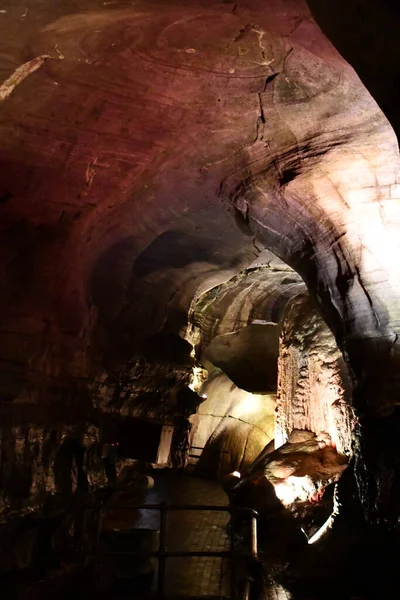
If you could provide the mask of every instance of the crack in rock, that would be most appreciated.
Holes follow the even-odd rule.
[[[262,96],[265,92],[268,86],[280,73],[278,72],[266,77],[263,88],[260,92],[257,93],[259,104],[259,114],[257,118],[256,129],[256,136],[254,142],[263,141],[264,137],[264,126],[266,122],[264,111]]]
[[[223,419],[232,419],[241,423],[243,423],[252,427],[260,431],[266,435],[267,436],[268,434],[264,429],[255,423],[250,422],[243,419],[230,414],[218,415],[211,413],[203,413],[199,412],[198,415],[201,416],[208,416],[214,418],[220,418],[222,423]],[[218,427],[214,430],[214,431],[210,438],[211,439],[213,439],[214,434],[215,434]]]

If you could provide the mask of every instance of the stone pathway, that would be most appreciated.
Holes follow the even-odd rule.
[[[186,557],[184,558],[170,558],[166,560],[165,595],[169,598],[196,598],[207,597],[230,598],[230,566],[227,560],[216,557]],[[229,513],[203,510],[186,511],[170,510],[168,514],[166,543],[168,551],[229,551],[230,547],[228,529]],[[203,505],[228,506],[228,498],[218,482],[186,476],[174,476],[169,474],[155,476],[155,487],[140,498],[131,500],[126,504],[158,504],[163,502],[176,505]],[[132,527],[160,530],[160,513],[156,510],[142,509],[134,512],[122,510],[110,512],[103,522],[104,529]],[[264,591],[263,600],[291,600],[292,596],[279,586],[270,584]],[[152,589],[156,591],[156,577]]]
[[[229,543],[227,529],[229,513],[198,510],[196,511],[169,511],[167,527],[167,548],[171,551],[229,551]],[[199,596],[229,596],[229,566],[223,559],[214,557],[167,558],[166,567],[165,592],[168,596],[173,595],[188,597]],[[211,505],[224,506],[228,504],[227,496],[217,482],[182,476],[173,477],[159,476],[155,481],[155,487],[149,491],[145,502],[149,504],[163,502],[174,504]],[[141,510],[134,523],[137,527],[159,528],[159,511]]]

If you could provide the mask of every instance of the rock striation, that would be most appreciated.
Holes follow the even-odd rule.
[[[268,323],[282,327],[278,400],[281,438],[293,427],[327,428],[338,448],[348,452],[351,431],[359,493],[368,521],[397,528],[399,477],[394,440],[398,425],[400,294],[398,268],[400,217],[399,151],[395,133],[384,114],[351,67],[317,26],[304,0],[199,1],[143,0],[137,4],[94,1],[53,3],[48,0],[8,1],[0,14],[0,254],[0,341],[1,487],[3,507],[23,511],[58,488],[53,473],[64,442],[70,439],[65,455],[68,488],[76,492],[75,475],[101,483],[89,465],[90,450],[110,413],[126,418],[134,415],[162,421],[166,414],[179,417],[181,436],[175,443],[182,456],[188,450],[188,415],[195,412],[197,399],[185,392],[199,363],[219,364],[239,384],[256,392],[271,390],[279,345],[254,343]],[[307,289],[314,305],[303,319],[299,304],[288,309],[297,331],[284,318],[286,307]],[[234,356],[221,349],[229,335],[239,339]],[[360,74],[374,94],[377,78],[368,69]],[[350,49],[343,54],[356,68],[352,35],[345,33]],[[249,349],[252,370],[240,368]],[[390,92],[376,98],[385,111]],[[331,26],[333,43],[337,43],[337,19]],[[346,383],[340,348],[351,384]],[[255,365],[269,352],[265,367]],[[345,406],[351,399],[354,421]]]

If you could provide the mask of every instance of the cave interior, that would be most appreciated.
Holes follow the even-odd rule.
[[[139,594],[133,580],[118,592],[105,574],[117,566],[93,561],[91,541],[112,545],[123,532],[133,536],[129,548],[139,548],[138,530],[153,534],[158,526],[151,518],[115,508],[146,503],[215,504],[257,510],[257,560],[236,562],[237,580],[226,594],[222,588],[222,562],[177,561],[167,577],[175,591],[187,577],[179,597],[213,597],[364,600],[397,597],[400,584],[397,563],[400,537],[400,273],[400,110],[400,5],[393,0],[119,0],[0,0],[0,508],[0,582],[5,598],[25,599],[63,597],[161,597],[151,586]],[[171,520],[178,544],[209,549],[231,533],[239,546],[248,542],[248,521],[177,513]],[[95,535],[89,514],[100,505],[109,509]],[[250,574],[248,590],[239,583],[243,573]]]

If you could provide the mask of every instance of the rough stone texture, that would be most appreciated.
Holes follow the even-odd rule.
[[[186,465],[188,456],[190,424],[188,419],[195,411],[201,400],[197,394],[192,390],[196,368],[193,361],[186,355],[182,361],[177,356],[175,362],[165,360],[165,356],[161,357],[162,344],[159,344],[156,354],[156,360],[140,356],[130,361],[103,381],[99,382],[93,395],[93,403],[103,417],[103,424],[107,419],[107,414],[119,418],[134,417],[165,425],[170,425],[174,427],[169,466],[182,467]],[[170,355],[173,360],[173,352],[169,346]]]
[[[265,250],[260,255],[249,267],[225,282],[195,296],[189,311],[189,325],[185,337],[194,346],[197,359],[211,371],[216,367],[221,368],[238,387],[254,393],[265,393],[276,391],[279,327],[287,302],[300,294],[306,294],[304,283],[294,270]]]
[[[397,141],[389,123],[353,71],[316,26],[303,0],[252,0],[234,3],[212,0],[189,3],[173,0],[110,5],[99,0],[56,3],[45,0],[6,0],[1,14],[0,99],[1,224],[0,381],[2,402],[16,426],[31,409],[35,428],[43,411],[91,423],[93,383],[114,377],[158,332],[186,336],[188,312],[195,297],[247,269],[265,246],[301,274],[346,359],[357,387],[353,403],[363,418],[358,435],[360,492],[371,520],[389,508],[383,497],[398,497],[397,463],[383,476],[390,455],[391,413],[397,422],[400,303],[397,259],[400,221]],[[378,461],[373,449],[385,441]],[[390,523],[397,525],[397,517],[390,511]],[[369,506],[377,506],[373,518]]]
[[[238,388],[230,381],[226,375],[217,372],[208,379],[201,390],[207,397],[200,405],[195,415],[190,418],[192,425],[190,440],[193,454],[198,454],[200,458],[195,467],[195,473],[221,478],[225,475],[235,470],[240,472],[246,470],[268,443],[273,439],[274,431],[275,394],[265,395],[252,394]]]
[[[293,429],[309,430],[319,434],[327,433],[340,453],[351,455],[352,449],[352,434],[356,423],[351,405],[351,383],[346,364],[331,332],[306,297],[299,297],[289,304],[284,318],[280,342],[278,391],[277,396],[275,446],[278,447],[287,441]]]
[[[217,367],[223,370],[238,387],[254,393],[265,393],[269,391],[276,391],[277,371],[277,363],[280,328],[275,324],[269,323],[253,324],[238,331],[214,338],[205,352],[205,358]]]
[[[296,441],[292,438],[278,449],[268,455],[263,462],[263,473],[274,486],[280,482],[286,480],[290,477],[309,479],[311,485],[309,491],[311,493],[314,485],[316,493],[330,483],[337,481],[347,466],[347,460],[345,456],[338,453],[331,444],[329,439],[321,440],[314,433],[305,441]]]
[[[264,511],[273,510],[277,503],[276,497],[282,500],[286,506],[300,501],[317,503],[328,485],[338,480],[347,467],[349,459],[344,454],[338,453],[327,433],[322,436],[306,430],[293,430],[285,443],[275,450],[262,452],[245,475],[242,481],[236,484],[236,488],[246,488],[247,483],[251,483],[262,507],[264,501]],[[269,485],[273,485],[276,490],[275,494],[268,493],[264,500],[261,492],[257,490],[257,486],[263,488],[262,478],[267,479]],[[280,495],[277,486],[281,484],[293,486],[286,498],[284,493]]]
[[[137,357],[124,366],[118,374],[98,383],[97,388],[93,396],[95,405],[104,413],[114,413],[118,415],[151,418],[156,421],[162,421],[171,420],[187,407],[189,415],[201,400],[188,388],[193,376],[192,368],[188,365],[182,365],[171,363],[161,363],[149,362],[142,357]],[[192,404],[184,402],[188,398],[192,399]]]
[[[197,345],[197,354],[201,358],[207,346],[214,338],[228,334],[253,324],[280,323],[287,302],[298,294],[306,293],[304,282],[296,272],[267,250],[263,250],[260,254],[246,269],[219,285],[215,285],[207,290],[200,290],[193,300],[189,313],[189,326],[187,332],[187,337],[193,345]]]
[[[88,428],[83,425],[51,427],[47,425],[40,428],[27,424],[11,427],[4,430],[1,440],[1,467],[2,495],[0,505],[0,518],[3,520],[13,514],[29,513],[35,508],[41,508],[50,493],[64,497],[72,495],[78,488],[82,493],[105,484],[105,477],[100,457],[97,452],[99,438],[98,429],[94,427]]]
[[[262,560],[268,570],[274,571],[274,566],[280,564],[278,571],[287,567],[287,563],[295,557],[303,557],[308,548],[303,528],[306,522],[305,513],[313,514],[316,504],[320,501],[330,483],[337,481],[347,466],[347,457],[339,454],[328,439],[323,440],[311,432],[295,430],[287,443],[276,450],[260,457],[249,471],[229,491],[231,502],[237,506],[249,506],[257,510],[259,517],[259,537]]]
[[[73,524],[82,501],[90,493],[105,486],[107,482],[99,450],[99,428],[77,420],[69,425],[59,415],[46,413],[49,418],[38,425],[38,414],[34,423],[27,421],[23,424],[13,425],[11,419],[4,419],[0,445],[0,477],[1,485],[0,508],[0,575],[18,570],[41,569],[47,562],[47,569],[57,564],[60,554],[69,549],[73,532]],[[122,467],[122,461],[117,461],[117,473]]]

